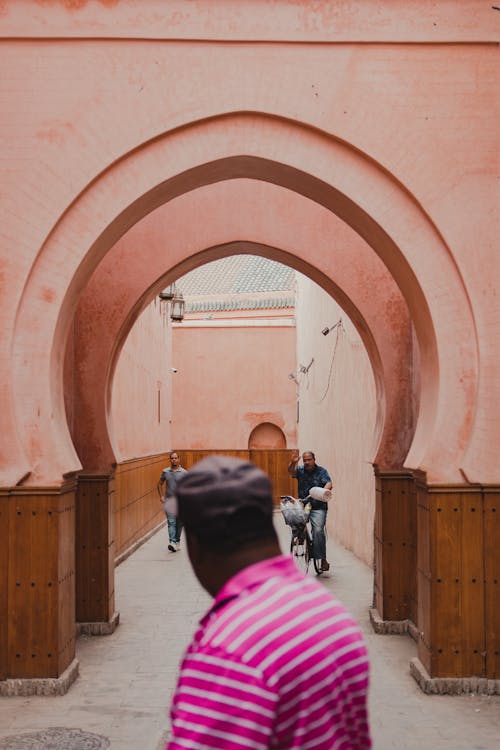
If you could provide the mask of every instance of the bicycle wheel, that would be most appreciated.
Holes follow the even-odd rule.
[[[306,528],[305,536],[306,538],[306,542],[308,549],[308,553],[309,561],[312,560],[316,574],[319,575],[323,572],[322,569],[322,560],[314,558],[313,551],[313,546],[312,537],[310,532],[308,528]]]
[[[292,536],[290,550],[299,569],[306,573],[308,569],[310,557],[309,558],[310,548],[308,541],[308,537],[304,534],[299,534],[294,532]]]

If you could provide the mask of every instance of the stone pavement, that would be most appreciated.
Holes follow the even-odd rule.
[[[164,527],[116,570],[116,600],[120,615],[120,625],[112,636],[80,637],[77,644],[77,657],[80,662],[80,676],[64,697],[0,697],[0,750],[96,750],[109,747],[113,750],[159,750],[164,747],[168,730],[168,707],[175,684],[179,661],[199,618],[209,605],[209,597],[200,588],[191,572],[185,549],[177,553],[167,552],[167,533]],[[328,540],[328,555],[334,566],[334,575],[323,579],[323,584],[341,599],[362,625],[370,650],[372,669],[370,707],[374,750],[420,750],[425,747],[434,750],[498,750],[500,746],[500,696],[427,696],[422,693],[409,673],[409,661],[416,653],[415,643],[406,635],[394,636],[374,635],[369,622],[368,609],[371,603],[372,575],[370,569],[345,550]],[[278,514],[276,520],[284,548],[288,537],[288,531]]]

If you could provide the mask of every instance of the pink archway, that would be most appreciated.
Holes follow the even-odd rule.
[[[455,263],[438,233],[412,197],[372,161],[339,141],[284,120],[252,114],[227,116],[200,123],[153,141],[132,153],[95,181],[60,221],[45,244],[33,268],[17,316],[14,344],[15,361],[12,390],[18,416],[17,425],[24,456],[10,457],[19,474],[31,470],[29,482],[56,481],[56,477],[79,466],[65,423],[62,390],[62,360],[68,328],[86,280],[112,244],[146,212],[197,186],[242,177],[272,182],[309,198],[339,215],[373,247],[392,273],[409,306],[421,352],[422,399],[418,425],[406,463],[426,469],[432,479],[455,480],[471,435],[477,387],[477,351],[473,338],[460,339],[459,332],[465,327],[475,330],[466,293]],[[50,294],[50,303],[43,306],[44,335],[36,335],[31,324],[33,313],[29,299],[42,299],[48,282],[46,273],[52,262],[59,266],[68,288],[63,300],[64,283]],[[35,385],[30,366],[25,368],[21,352],[27,348],[38,355],[32,359],[38,375]],[[205,155],[212,160],[191,169],[188,162],[200,161],[200,135]],[[446,279],[448,293],[445,298],[437,293],[441,279]],[[77,245],[66,242],[77,231]],[[236,156],[247,151],[251,142],[252,156]],[[38,403],[50,403],[50,409],[38,409]],[[462,344],[449,348],[450,338]],[[423,258],[419,248],[430,248]],[[298,148],[289,148],[292,139]],[[90,218],[82,223],[82,214]]]
[[[70,666],[74,656],[75,549],[86,549],[87,561],[77,574],[89,587],[87,623],[113,618],[113,478],[92,476],[94,509],[84,496],[85,479],[70,476],[80,468],[65,416],[63,360],[76,310],[113,256],[115,243],[148,214],[206,189],[211,194],[245,180],[297,198],[300,206],[292,225],[296,231],[307,200],[348,224],[372,249],[396,284],[418,339],[422,399],[418,421],[406,459],[407,470],[377,476],[377,604],[384,620],[413,616],[419,635],[419,654],[428,672],[438,677],[482,675],[491,679],[498,675],[498,598],[491,572],[498,567],[498,525],[493,524],[498,493],[498,316],[497,198],[495,164],[499,136],[492,103],[498,90],[498,47],[491,8],[467,0],[457,15],[449,3],[437,3],[432,15],[419,12],[425,3],[381,3],[375,15],[349,4],[271,2],[256,16],[253,3],[192,3],[203,12],[177,13],[170,3],[137,2],[57,3],[41,10],[38,0],[25,0],[3,13],[4,99],[2,222],[0,375],[2,496],[10,521],[3,525],[0,597],[5,604],[15,592],[16,608],[4,606],[0,640],[0,677],[54,677]],[[379,452],[390,445],[391,397],[388,353],[398,350],[382,340],[383,307],[367,303],[364,284],[349,286],[332,259],[341,253],[312,254],[309,238],[288,236],[233,221],[233,231],[212,236],[190,211],[191,244],[173,243],[143,287],[125,287],[127,308],[112,315],[113,333],[106,338],[94,405],[101,423],[102,453],[113,454],[113,425],[106,421],[107,397],[117,353],[131,321],[163,283],[207,259],[244,248],[289,262],[314,277],[349,308],[371,354],[384,420]],[[94,333],[120,300],[102,275],[99,287],[110,297],[104,306],[89,307]],[[13,586],[35,574],[41,559],[55,586]],[[249,203],[239,207],[255,217],[266,209]],[[75,530],[87,533],[93,548],[75,538]],[[49,526],[40,510],[56,508]],[[46,616],[41,631],[34,615],[42,610]],[[74,518],[82,509],[89,512],[84,524]],[[26,558],[27,528],[34,547]],[[287,212],[277,217],[282,225],[291,221]]]
[[[264,422],[257,425],[251,432],[248,439],[248,447],[250,450],[255,449],[284,449],[287,447],[286,442],[286,438],[283,432],[278,426],[268,422]]]

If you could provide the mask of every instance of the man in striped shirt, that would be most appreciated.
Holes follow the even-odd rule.
[[[184,657],[171,711],[172,735],[167,750],[265,750],[273,748],[280,750],[351,750],[371,748],[367,713],[368,657],[359,627],[338,601],[317,581],[300,573],[290,556],[281,555],[273,524],[272,488],[266,475],[251,463],[216,455],[200,462],[179,481],[175,509],[185,526],[189,557],[195,573],[203,587],[215,598]]]

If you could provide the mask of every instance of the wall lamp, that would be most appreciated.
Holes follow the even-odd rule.
[[[182,293],[178,291],[175,283],[173,283],[159,293],[160,300],[169,302],[171,303],[170,310],[170,317],[173,322],[180,322],[184,319],[185,301]]]
[[[324,336],[328,335],[329,333],[337,327],[342,325],[342,318],[340,318],[333,326],[329,327],[324,327],[321,332]]]
[[[159,298],[162,300],[166,300],[168,301],[173,299],[175,295],[176,291],[176,287],[174,283],[173,283],[159,293]]]
[[[176,293],[171,302],[171,308],[170,317],[173,322],[181,322],[184,317],[185,301],[182,293]]]

